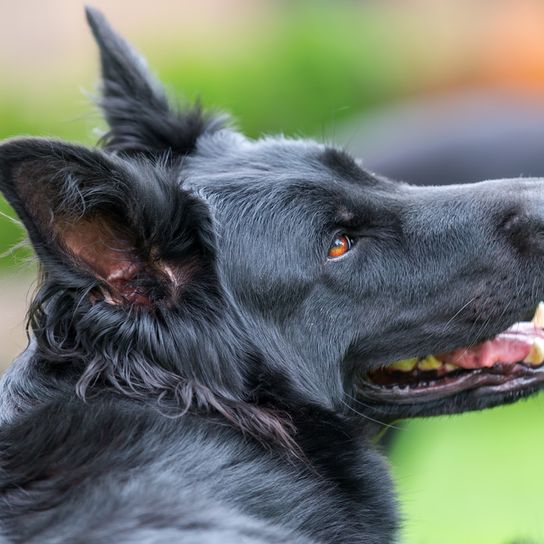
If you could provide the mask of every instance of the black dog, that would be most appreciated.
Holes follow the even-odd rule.
[[[544,186],[541,180],[496,181],[467,186],[416,188],[369,174],[342,151],[311,142],[272,138],[252,141],[195,107],[179,113],[171,108],[162,90],[145,72],[143,61],[110,29],[101,15],[91,9],[87,16],[101,51],[103,78],[102,107],[110,128],[99,151],[49,140],[19,139],[0,146],[0,188],[24,223],[42,266],[42,280],[30,312],[32,345],[3,378],[0,393],[0,541],[34,543],[75,542],[186,543],[388,543],[394,541],[398,520],[386,466],[372,441],[382,423],[405,417],[460,412],[510,402],[536,391],[544,380],[541,330],[529,323],[499,335],[516,321],[529,319],[544,291]]]

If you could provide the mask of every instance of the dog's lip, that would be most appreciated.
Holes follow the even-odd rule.
[[[460,375],[448,377],[422,387],[397,386],[389,387],[381,387],[366,380],[357,386],[358,393],[367,400],[379,403],[410,404],[436,401],[471,390],[477,390],[480,395],[503,393],[508,393],[525,389],[540,383],[544,382],[544,366],[532,368],[520,363],[505,365],[496,365],[492,367],[467,370]]]
[[[462,348],[434,357],[408,360],[383,367],[364,376],[357,385],[358,393],[367,400],[381,403],[408,404],[437,401],[453,395],[470,391],[478,396],[483,396],[487,394],[509,393],[523,390],[544,382],[544,303],[540,302],[537,307],[532,321],[517,323],[494,338],[468,348]]]

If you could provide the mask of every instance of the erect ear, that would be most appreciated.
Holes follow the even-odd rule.
[[[193,150],[199,137],[205,133],[216,131],[223,126],[225,118],[220,116],[206,116],[197,105],[180,112],[171,106],[163,89],[148,73],[144,59],[135,51],[114,31],[100,12],[87,6],[86,13],[88,21],[100,50],[102,74],[102,97],[100,104],[110,128],[103,141],[107,149],[132,154],[136,153],[155,154],[170,151],[174,154],[186,155]]]
[[[58,142],[36,139],[19,139],[0,145],[0,189],[23,222],[47,275],[61,287],[69,289],[89,289],[93,300],[103,299],[112,304],[125,304],[147,306],[160,302],[175,303],[191,286],[197,273],[200,281],[213,266],[213,236],[206,206],[179,187],[175,179],[168,180],[166,170],[141,163],[131,164],[100,152]]]

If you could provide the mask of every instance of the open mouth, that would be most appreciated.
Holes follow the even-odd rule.
[[[367,374],[358,390],[366,399],[379,403],[412,404],[432,401],[469,391],[477,391],[483,395],[495,393],[508,393],[524,390],[544,381],[544,303],[540,302],[531,322],[518,322],[502,333],[491,339],[475,345],[421,358],[405,359],[382,367]]]

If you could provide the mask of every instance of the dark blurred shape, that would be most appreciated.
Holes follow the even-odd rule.
[[[544,176],[544,101],[527,95],[480,91],[459,93],[445,96],[423,98],[358,118],[335,130],[335,139],[363,160],[365,167],[392,178],[423,185],[437,185],[524,176]]]

